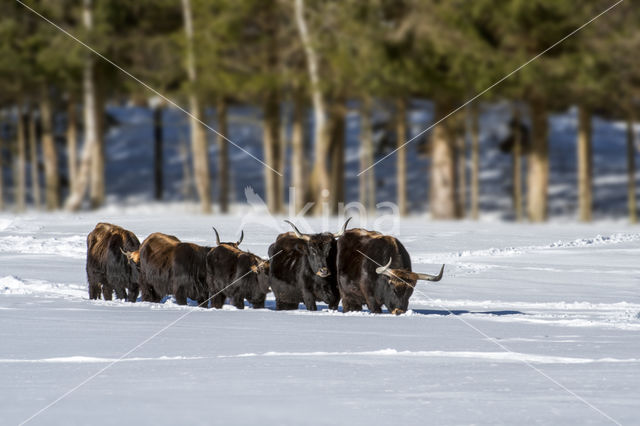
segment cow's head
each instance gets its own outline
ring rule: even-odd
[[[131,281],[135,283],[139,283],[140,261],[140,250],[132,251],[126,251],[121,249],[122,254],[126,257],[129,267],[131,275]]]
[[[236,242],[220,242],[220,238],[218,233],[215,227],[212,227],[215,233],[216,239],[216,245],[225,245],[230,246],[236,248],[238,248],[240,244],[243,240],[243,235],[244,237],[243,231],[241,231],[241,235],[239,240]]]
[[[263,260],[256,256],[255,256],[252,262],[251,269],[252,273],[256,276],[258,284],[258,290],[263,293],[267,293],[270,292],[269,270],[270,266],[268,260]]]
[[[324,278],[329,277],[332,273],[333,265],[328,265],[332,256],[332,252],[335,248],[335,239],[343,235],[347,225],[352,218],[349,218],[338,233],[333,234],[328,232],[315,234],[302,234],[299,230],[292,222],[285,220],[293,229],[295,236],[299,239],[305,242],[303,250],[308,262],[307,262],[313,273],[319,277]]]
[[[336,239],[343,235],[351,218],[349,218],[338,233],[334,233],[302,234],[292,222],[285,220],[293,229],[295,236],[304,242],[303,249],[303,253],[306,257],[307,263],[314,275],[325,280],[318,280],[315,290],[320,299],[328,303],[330,308],[335,309],[339,301],[339,293],[337,289],[335,273],[336,251]]]
[[[418,280],[434,281],[438,281],[442,278],[445,265],[442,265],[441,269],[438,275],[434,275],[412,272],[405,269],[391,268],[392,259],[390,258],[386,265],[376,268],[376,272],[385,283],[384,299],[384,303],[392,314],[401,314],[407,311],[409,299],[413,292]]]

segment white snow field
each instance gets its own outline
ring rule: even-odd
[[[112,208],[95,213],[0,215],[0,424],[11,424],[112,425],[135,424],[542,424],[639,424],[640,410],[640,227],[618,222],[601,222],[591,225],[557,222],[540,226],[482,222],[432,222],[418,216],[401,221],[396,233],[412,255],[414,270],[435,273],[446,262],[445,276],[440,283],[420,282],[405,315],[330,312],[321,303],[319,312],[275,312],[272,296],[264,310],[208,309],[177,306],[171,299],[162,304],[88,301],[84,266],[85,236],[99,220],[117,223],[135,232],[141,239],[158,230],[201,244],[213,244],[212,224],[220,231],[223,240],[237,237],[242,219],[238,216],[206,216],[190,213],[184,208],[146,206],[119,212]],[[276,234],[271,217],[245,224],[243,247],[264,257]],[[337,231],[343,219],[333,218],[326,228],[320,219],[308,220],[313,229]]]

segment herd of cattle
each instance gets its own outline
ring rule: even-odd
[[[295,310],[303,302],[308,310],[317,310],[316,301],[322,301],[335,311],[341,299],[344,312],[361,310],[365,303],[371,312],[380,313],[383,305],[393,314],[401,314],[407,310],[409,299],[418,280],[439,281],[443,276],[444,264],[437,276],[412,272],[410,256],[400,241],[393,237],[362,229],[347,229],[349,218],[338,233],[302,234],[292,222],[288,222],[294,231],[280,234],[268,250],[269,259],[265,260],[239,248],[244,235],[236,242],[221,242],[215,227],[216,246],[208,247],[181,241],[174,236],[158,233],[151,234],[141,244],[134,233],[116,225],[99,222],[87,238],[87,271],[90,298],[111,300],[114,290],[117,298],[135,302],[140,294],[142,301],[159,302],[168,295],[173,295],[178,304],[185,305],[188,298],[198,302],[199,306],[221,308],[226,301],[240,309],[244,308],[245,299],[255,308],[263,308],[267,294],[272,291],[275,296],[277,310]]]

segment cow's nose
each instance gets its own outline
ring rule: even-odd
[[[323,267],[319,269],[316,274],[317,275],[321,277],[326,277],[332,274],[330,272],[327,267]]]
[[[392,314],[396,315],[400,315],[404,313],[405,313],[405,311],[401,309],[397,308],[395,308],[392,312]]]

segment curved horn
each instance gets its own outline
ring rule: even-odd
[[[352,218],[353,217],[349,217],[345,222],[342,228],[338,233],[334,234],[334,237],[337,238],[343,235],[345,232],[348,224]]]
[[[288,220],[284,220],[284,222],[288,223],[293,229],[295,234],[298,238],[303,238],[303,236],[302,234],[294,224]]]
[[[422,273],[416,273],[418,279],[421,280],[433,281],[435,282],[440,281],[443,275],[443,273],[445,265],[443,264],[440,271],[438,275],[433,275]]]
[[[388,269],[391,264],[392,260],[392,258],[390,258],[387,264],[383,266],[376,268],[376,273],[380,274],[384,274]]]
[[[243,235],[243,231],[242,229],[240,238],[237,242],[236,245],[238,245],[239,246],[243,240],[244,234]]]
[[[216,244],[219,245],[220,245],[220,240],[219,235],[215,227],[212,226],[213,229],[215,233],[216,237]]]
[[[122,254],[128,258],[130,258],[131,254],[131,252],[126,251],[121,248],[123,247],[120,247],[120,250]]]

